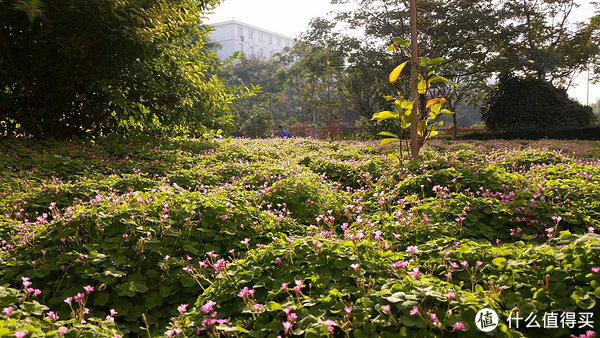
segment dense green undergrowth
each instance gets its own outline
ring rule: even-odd
[[[328,143],[309,140],[230,140],[214,141],[112,138],[97,141],[41,142],[24,139],[0,139],[0,286],[0,308],[0,336],[113,336],[149,336],[356,337],[478,337],[485,335],[475,327],[475,314],[485,306],[498,312],[500,325],[487,335],[501,337],[567,337],[599,330],[600,261],[600,143],[547,141],[431,142],[423,153],[423,161],[398,164],[385,160],[392,149],[367,142]],[[590,324],[541,329],[517,327],[507,319],[516,314],[537,314],[540,325],[545,314],[593,314]]]

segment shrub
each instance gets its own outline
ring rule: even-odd
[[[557,88],[545,81],[533,78],[520,79],[512,76],[500,78],[499,83],[489,94],[482,110],[482,118],[489,129],[493,131],[509,130],[513,128],[520,128],[533,131],[572,127],[580,127],[590,125],[597,121],[590,107],[584,107],[576,101],[568,97],[566,90]]]
[[[249,118],[241,124],[240,129],[241,132],[244,137],[253,138],[268,138],[272,136],[273,117],[270,112],[263,109],[255,109],[251,114]]]

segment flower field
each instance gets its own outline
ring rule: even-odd
[[[600,163],[600,142],[524,141],[432,141],[423,150],[423,162],[392,163],[386,157],[392,149],[369,142],[322,142],[310,140],[174,140],[113,138],[67,142],[1,139],[0,147],[0,337],[139,337],[485,337],[593,337],[600,329]],[[485,307],[498,314],[497,328],[484,334],[475,325],[483,323],[477,313]]]

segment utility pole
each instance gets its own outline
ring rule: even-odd
[[[410,0],[410,16],[411,38],[411,98],[413,105],[411,115],[411,153],[413,160],[419,160],[418,129],[418,96],[416,84],[417,80],[418,49],[417,40],[417,14],[416,0]]]

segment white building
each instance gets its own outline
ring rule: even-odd
[[[293,45],[293,38],[234,20],[212,24],[214,30],[209,36],[213,41],[222,45],[222,49],[217,52],[218,57],[223,60],[234,54],[234,52],[240,52],[249,57],[253,57],[269,58],[280,52],[285,48]]]

